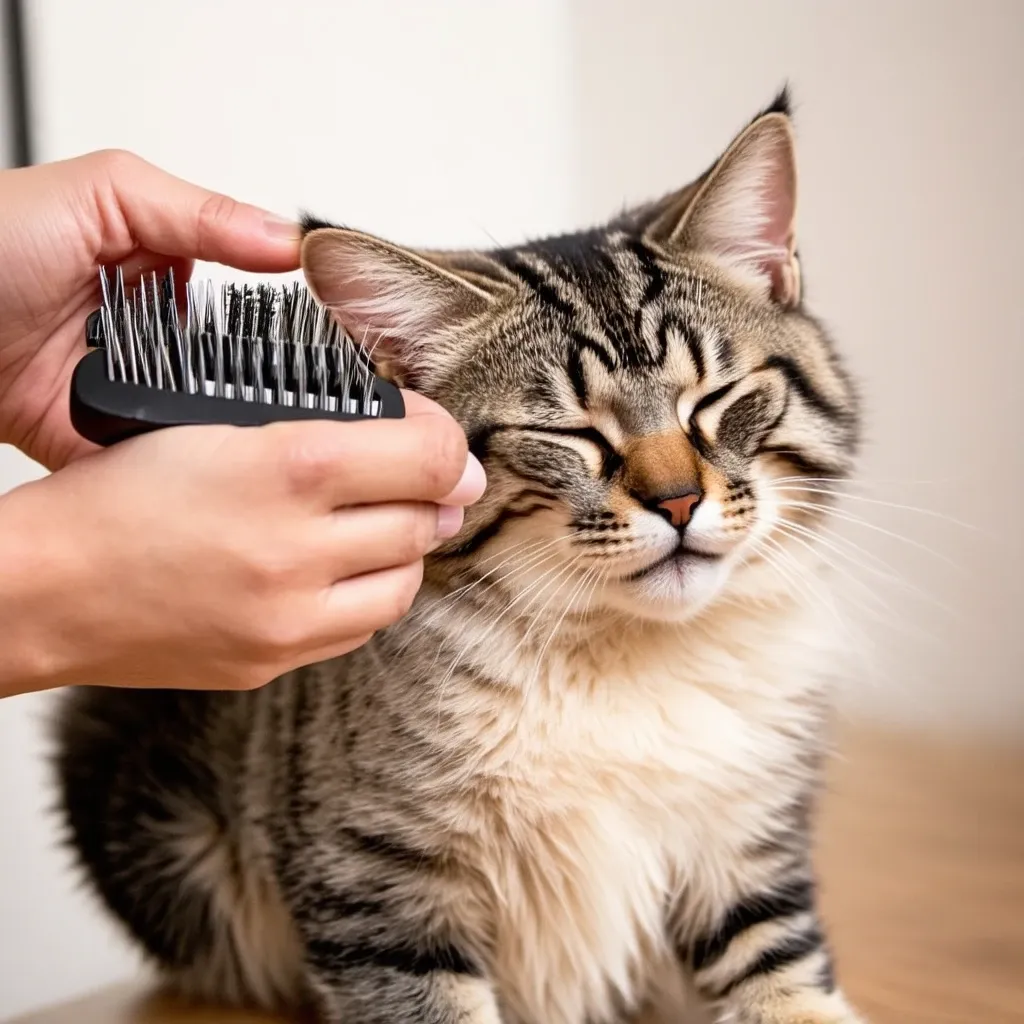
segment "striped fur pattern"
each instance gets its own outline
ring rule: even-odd
[[[669,1024],[691,1019],[733,1024],[855,1024],[859,1019],[840,992],[816,907],[809,839],[836,653],[817,544],[827,515],[812,481],[849,474],[858,437],[855,396],[826,335],[803,306],[794,230],[796,182],[791,122],[784,96],[749,125],[709,171],[684,189],[592,231],[488,253],[414,252],[358,232],[309,221],[302,255],[309,284],[390,377],[436,398],[460,420],[489,475],[489,488],[456,537],[428,558],[423,590],[406,618],[342,660],[309,667],[249,694],[83,691],[70,696],[58,720],[58,763],[72,840],[101,898],[180,987],[211,998],[281,1007],[310,1001],[328,1024]]]

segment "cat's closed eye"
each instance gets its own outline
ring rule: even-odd
[[[700,399],[690,410],[686,423],[687,431],[695,447],[706,457],[715,449],[723,449],[745,459],[753,458],[761,449],[766,439],[785,414],[787,387],[772,371],[756,371],[742,380],[724,385]]]
[[[532,426],[522,428],[524,434],[578,454],[592,472],[610,478],[623,462],[622,457],[607,436],[593,426],[581,427],[570,427]]]

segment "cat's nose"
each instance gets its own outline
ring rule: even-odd
[[[681,529],[687,525],[692,517],[703,496],[697,492],[688,492],[659,501],[656,507],[676,529]]]

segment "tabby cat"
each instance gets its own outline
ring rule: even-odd
[[[693,1012],[722,1024],[855,1024],[859,1019],[839,990],[816,906],[809,837],[835,660],[817,546],[828,515],[813,481],[849,475],[858,436],[854,391],[821,327],[803,307],[794,225],[797,169],[786,94],[748,125],[711,169],[683,189],[590,231],[482,253],[411,251],[356,231],[308,220],[301,253],[307,281],[352,337],[371,347],[380,372],[437,400],[459,419],[490,480],[457,536],[427,558],[424,585],[408,615],[357,651],[245,693],[77,691],[63,705],[57,724],[63,803],[75,847],[102,900],[180,987],[203,997],[286,1008],[309,1003],[330,1024],[679,1024]]]

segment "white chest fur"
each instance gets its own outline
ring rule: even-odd
[[[614,1009],[640,999],[650,969],[671,955],[665,929],[665,911],[676,889],[705,913],[725,905],[741,868],[739,849],[769,827],[781,793],[799,784],[800,754],[816,727],[823,635],[811,623],[790,621],[782,639],[776,617],[763,621],[748,619],[689,631],[688,636],[661,628],[590,654],[549,652],[543,677],[530,677],[531,699],[512,699],[470,717],[466,740],[478,749],[478,798],[472,806],[484,892],[480,894],[496,938],[498,985],[509,1019],[550,1024],[582,1024],[614,1017]],[[504,655],[499,644],[473,659],[482,669]]]

